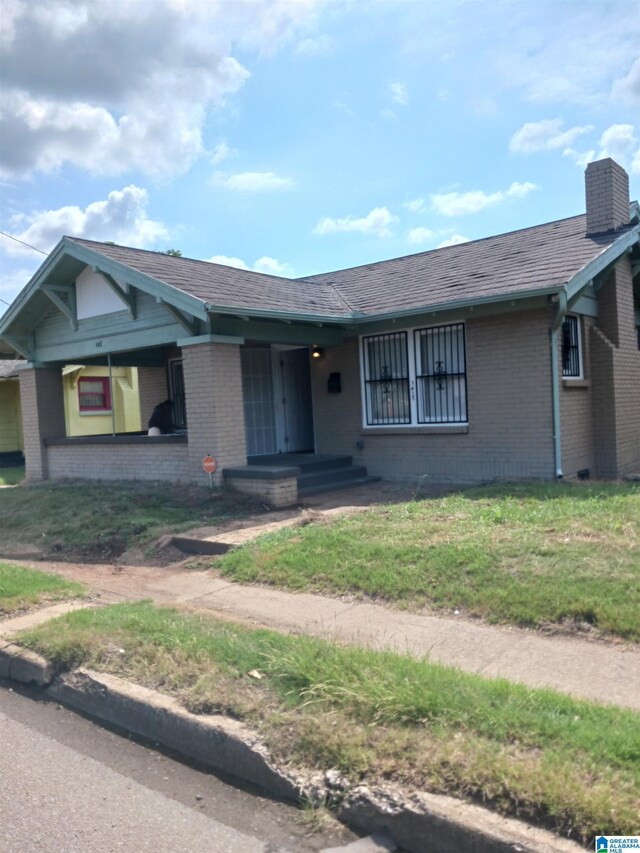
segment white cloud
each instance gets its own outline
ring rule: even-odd
[[[634,174],[640,174],[640,143],[637,136],[635,127],[630,124],[615,124],[606,129],[599,139],[600,151],[593,149],[581,152],[571,148],[564,149],[563,155],[572,158],[578,166],[583,168],[590,162],[604,158],[610,157]]]
[[[634,126],[630,124],[615,124],[606,129],[602,135],[600,141],[602,148],[598,158],[611,157],[622,165],[632,165],[640,150],[640,145],[636,136]]]
[[[4,80],[0,109],[0,130],[3,140],[0,168],[6,177],[25,177],[36,171],[56,170],[66,163],[97,174],[117,174],[136,169],[160,178],[185,172],[205,151],[203,132],[208,115],[240,89],[250,74],[233,55],[235,46],[256,48],[259,53],[271,53],[307,29],[315,13],[316,1],[227,3],[223,0],[137,0],[130,2],[107,0],[12,0],[4,3],[0,33],[0,71]]]
[[[391,214],[386,207],[376,207],[363,217],[358,217],[349,216],[342,218],[323,217],[312,231],[317,234],[326,234],[340,232],[354,232],[369,233],[379,237],[385,237],[391,234],[390,225],[397,221],[397,217]]]
[[[593,125],[583,126],[578,126],[565,130],[561,129],[563,123],[561,119],[551,119],[535,122],[525,123],[519,130],[514,133],[509,143],[510,150],[515,152],[530,153],[543,150],[553,150],[570,146],[575,140],[579,136],[589,132],[593,129]]]
[[[276,276],[292,277],[294,274],[292,267],[287,263],[282,263],[275,259],[268,256],[264,256],[255,261],[254,268],[255,271]]]
[[[109,192],[107,199],[91,203],[83,209],[76,205],[14,217],[11,224],[18,232],[13,235],[45,252],[51,251],[63,235],[120,243],[143,247],[153,246],[170,236],[164,223],[147,218],[148,192],[143,188],[130,185],[120,190]],[[10,240],[2,238],[2,248],[10,255],[32,255],[31,251]]]
[[[612,88],[612,94],[613,96],[629,103],[632,105],[636,104],[640,105],[640,58],[637,58],[633,64],[628,74],[614,81]]]
[[[264,256],[256,260],[253,266],[249,266],[245,261],[237,257],[221,255],[215,255],[208,259],[209,262],[219,264],[249,271],[253,271],[276,276],[294,277],[294,271],[291,265],[285,262],[280,262],[274,258]]]
[[[502,203],[511,198],[522,198],[538,187],[534,184],[529,182],[523,183],[513,182],[506,191],[499,191],[488,194],[480,190],[463,193],[457,192],[442,194],[432,194],[430,198],[432,210],[444,216],[455,216],[478,212],[488,207]]]
[[[433,231],[425,227],[417,227],[407,231],[407,241],[413,244],[420,244],[428,242],[435,236]]]
[[[222,141],[216,145],[211,153],[211,160],[212,164],[217,165],[229,157],[232,152],[230,148],[226,142]]]
[[[309,37],[301,39],[295,46],[295,52],[302,56],[309,57],[324,56],[330,53],[334,47],[334,40],[329,36],[325,34],[315,37]]]
[[[454,235],[438,244],[436,248],[444,248],[450,246],[459,245],[468,242],[470,242],[470,238],[463,236],[459,234],[454,234]]]
[[[592,149],[582,152],[580,152],[572,148],[567,148],[562,152],[564,157],[565,156],[572,158],[578,166],[584,168],[590,162],[596,159],[596,151]]]
[[[289,189],[295,184],[291,178],[280,176],[272,172],[247,172],[228,175],[218,171],[213,177],[213,182],[217,185],[229,190],[240,192],[256,192]]]
[[[389,94],[392,101],[400,105],[405,106],[409,103],[409,96],[407,88],[405,84],[400,82],[394,82],[389,85]]]
[[[246,262],[239,258],[238,257],[221,255],[215,255],[205,260],[209,262],[245,270],[249,270],[250,269]]]
[[[419,213],[424,212],[426,208],[425,201],[423,198],[418,198],[404,203],[403,206],[408,210],[414,213]]]
[[[584,105],[605,105],[610,95],[612,83],[637,59],[640,33],[640,19],[630,3],[570,3],[554,3],[552,16],[541,17],[539,4],[509,4],[509,15],[505,16],[503,4],[497,4],[490,10],[482,5],[483,23],[473,22],[490,30],[499,25],[500,42],[487,38],[491,52],[486,55],[487,67],[499,77],[505,87],[521,90],[527,100],[539,103],[568,103]],[[482,38],[482,33],[472,30],[475,44]]]

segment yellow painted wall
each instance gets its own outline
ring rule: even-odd
[[[112,413],[79,413],[78,381],[79,377],[102,377],[110,375],[107,367],[85,367],[80,370],[69,372],[63,375],[66,432],[68,436],[111,434],[113,429]],[[115,418],[115,432],[136,432],[141,430],[140,408],[137,369],[126,367],[112,369],[112,405]]]
[[[17,379],[0,380],[0,452],[14,452],[23,449],[22,430],[22,423],[20,405],[19,383]]]

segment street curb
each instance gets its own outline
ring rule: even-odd
[[[207,767],[222,771],[264,789],[279,799],[298,800],[302,797],[304,783],[293,775],[279,770],[270,760],[268,752],[256,734],[238,721],[219,715],[195,715],[186,710],[176,699],[126,681],[116,676],[84,669],[79,669],[55,679],[47,689],[47,695],[65,705],[169,748],[179,754]]]
[[[0,677],[28,684],[33,683],[42,687],[50,684],[54,676],[54,670],[50,663],[44,658],[37,654],[22,648],[8,640],[0,640]]]
[[[183,708],[176,699],[108,674],[82,668],[56,677],[52,665],[42,657],[9,642],[0,640],[0,677],[42,686],[44,695],[72,709],[169,748],[181,756],[254,785],[276,798],[320,805],[333,803],[338,818],[347,825],[366,834],[386,829],[408,853],[461,853],[584,853],[584,848],[547,831],[447,796],[424,793],[409,793],[398,786],[342,788],[328,772],[325,777],[280,769],[271,761],[268,751],[257,734],[240,722],[221,715],[195,715]]]
[[[369,833],[384,829],[389,831],[400,847],[414,853],[462,853],[569,853],[584,852],[584,848],[571,841],[560,838],[552,833],[448,796],[419,792],[409,794],[398,786],[389,785],[372,790],[362,785],[351,790],[337,809],[337,817],[352,828]]]

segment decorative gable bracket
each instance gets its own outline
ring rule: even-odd
[[[13,349],[28,361],[33,361],[33,354],[35,350],[35,337],[32,335],[12,335],[7,333],[3,333],[3,340],[7,342]]]
[[[71,286],[51,284],[44,282],[39,288],[50,300],[69,320],[72,329],[77,330],[78,326],[75,288]],[[66,296],[66,301],[61,297]]]
[[[173,317],[187,332],[191,336],[197,335],[199,330],[199,320],[195,317],[190,317],[170,303],[160,297],[156,297],[157,304],[162,304]]]

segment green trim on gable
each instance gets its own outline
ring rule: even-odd
[[[594,280],[596,276],[600,274],[617,261],[621,256],[635,245],[640,239],[640,224],[620,237],[596,258],[584,267],[571,279],[566,283],[565,288],[570,302],[577,294]]]

